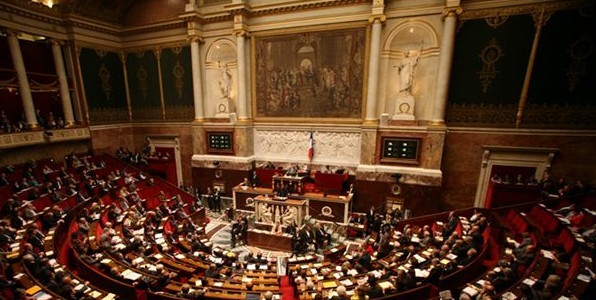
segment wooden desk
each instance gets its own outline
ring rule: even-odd
[[[293,246],[293,241],[291,236],[287,235],[280,235],[268,233],[264,231],[256,230],[248,230],[248,245],[255,247],[279,251],[292,252]]]

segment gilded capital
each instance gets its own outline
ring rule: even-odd
[[[60,46],[62,45],[62,41],[57,39],[51,38],[53,39],[49,39],[49,43],[53,46],[55,45]]]
[[[246,37],[250,37],[250,33],[247,30],[243,29],[237,29],[233,31],[233,35],[237,37],[241,36]]]
[[[195,43],[193,42],[199,43],[203,43],[204,41],[203,37],[198,35],[194,35],[190,36],[186,39],[190,42],[188,43]]]
[[[442,18],[443,20],[447,17],[456,17],[460,15],[463,11],[463,8],[459,6],[455,6],[451,7],[447,7],[443,10],[442,14]]]
[[[368,18],[368,22],[371,24],[378,23],[376,22],[383,23],[386,21],[386,16],[383,14],[379,14],[381,15],[373,15]]]

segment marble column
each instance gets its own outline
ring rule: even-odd
[[[197,37],[193,37],[190,44],[191,48],[192,77],[193,91],[194,105],[195,117],[195,121],[200,121],[204,120],[203,98],[202,83],[200,64],[199,41],[201,40]]]
[[[238,107],[237,108],[238,119],[242,121],[243,120],[248,120],[248,110],[246,80],[246,72],[245,45],[245,41],[246,31],[236,31],[237,43],[237,86],[238,90],[237,103]]]
[[[16,71],[19,84],[19,92],[21,96],[27,127],[31,128],[35,128],[39,127],[37,120],[36,114],[31,92],[19,43],[16,33],[8,30],[7,34],[7,38],[9,46],[14,67]]]
[[[61,46],[59,42],[55,40],[52,40],[51,43],[54,60],[55,67],[57,72],[60,88],[60,93],[65,123],[68,127],[74,125],[74,119],[73,108],[65,69]]]
[[[381,32],[382,27],[381,20],[377,18],[374,18],[372,26],[371,35],[368,77],[366,111],[365,123],[374,123],[378,120],[377,113],[377,106],[378,82],[379,80],[378,75],[380,54]]]
[[[440,52],[436,83],[435,95],[435,99],[432,112],[431,124],[436,125],[444,125],[445,111],[447,103],[448,91],[453,57],[457,18],[457,14],[455,10],[449,10],[446,14],[444,21],[443,34],[440,47]]]

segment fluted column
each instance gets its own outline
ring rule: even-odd
[[[239,120],[248,120],[248,110],[246,82],[246,70],[245,47],[245,40],[246,32],[242,30],[235,33],[237,40],[237,84],[238,92],[237,96],[238,100],[238,107],[237,111]]]
[[[193,91],[194,105],[195,117],[195,121],[200,121],[204,120],[203,96],[202,85],[202,81],[200,65],[200,60],[199,45],[200,37],[194,37],[190,39],[191,52],[192,74]]]
[[[7,31],[7,38],[9,46],[14,67],[16,71],[19,84],[19,91],[23,105],[26,123],[28,128],[36,128],[40,126],[37,122],[36,114],[31,92],[19,43],[16,33],[11,31]]]
[[[70,92],[66,75],[62,53],[61,44],[57,41],[52,39],[51,43],[54,60],[55,67],[57,72],[60,88],[60,93],[65,123],[68,127],[74,125],[74,117],[72,103],[70,95]]]
[[[445,111],[447,103],[448,93],[453,56],[457,19],[457,15],[462,11],[459,9],[450,9],[445,12],[443,34],[441,42],[438,68],[436,82],[435,99],[432,112],[431,124],[436,125],[444,125]]]
[[[380,54],[381,32],[382,26],[381,19],[375,17],[372,23],[370,49],[368,76],[367,92],[366,103],[366,112],[365,123],[376,123],[378,119],[377,112],[377,108],[378,80],[379,82],[378,75]]]

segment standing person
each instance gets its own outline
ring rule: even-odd
[[[216,187],[213,195],[214,211],[221,212],[221,200],[220,191],[218,187]]]
[[[207,191],[206,195],[208,203],[209,209],[211,211],[215,210],[214,209],[214,195],[212,189],[211,191],[211,187],[207,187]]]

